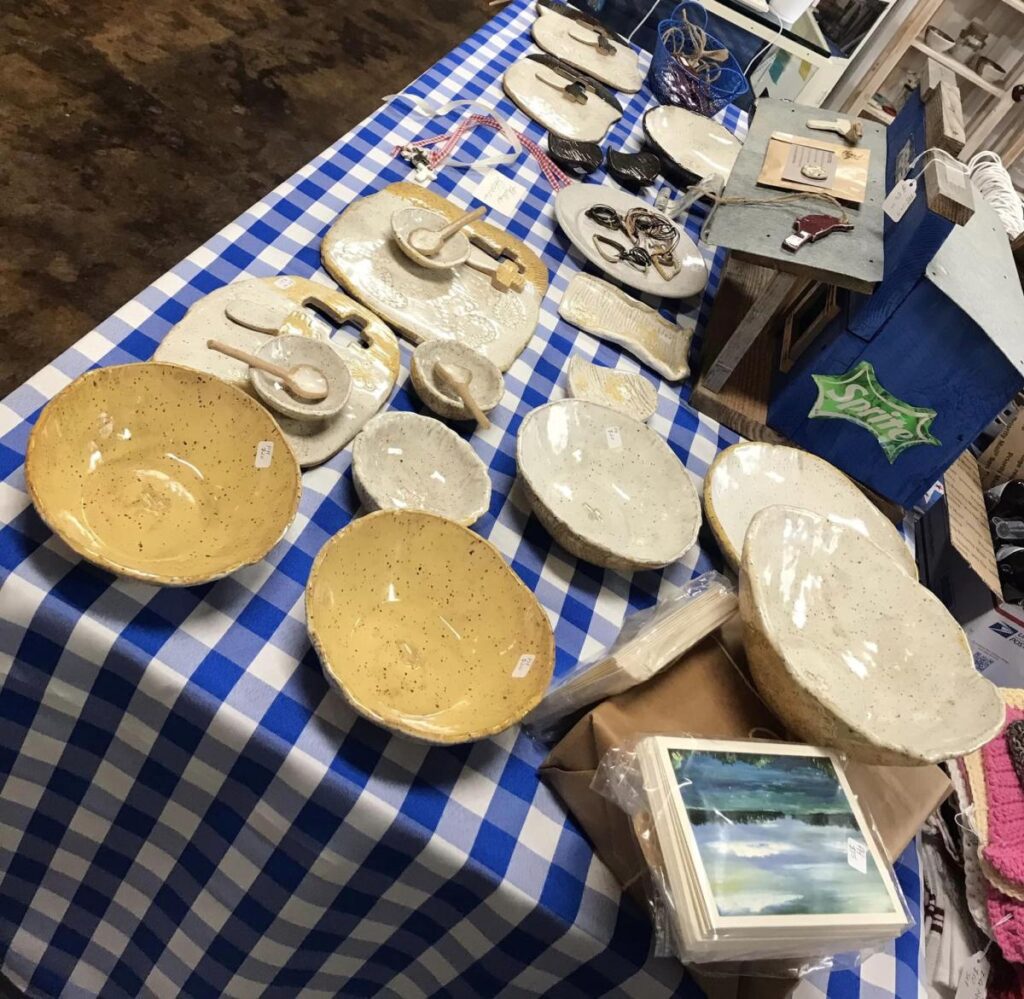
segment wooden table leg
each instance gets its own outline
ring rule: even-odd
[[[786,299],[796,282],[800,279],[794,275],[779,271],[761,296],[755,301],[703,376],[702,383],[707,390],[717,392],[721,390],[738,364],[759,335],[764,331]]]

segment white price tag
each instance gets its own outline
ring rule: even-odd
[[[512,218],[528,192],[525,186],[505,176],[495,169],[486,173],[474,191],[475,198],[507,217]]]
[[[287,276],[281,276],[274,281],[274,285],[279,288],[284,289],[291,287],[294,283],[294,279]]]
[[[863,841],[848,837],[847,844],[847,864],[862,874],[867,874],[867,845]]]
[[[964,965],[954,999],[986,999],[988,992],[987,988],[990,966],[986,953],[982,951],[974,954]]]
[[[619,426],[610,426],[606,428],[605,433],[608,446],[611,449],[617,449],[621,448],[622,444],[621,432]]]
[[[889,193],[883,203],[883,208],[886,215],[895,222],[899,222],[916,198],[917,182],[914,178],[898,182]]]
[[[520,657],[512,673],[512,678],[522,678],[526,676],[535,662],[536,656],[527,654]]]
[[[262,441],[257,444],[254,467],[258,469],[266,468],[271,465],[274,446],[273,442],[269,441]]]

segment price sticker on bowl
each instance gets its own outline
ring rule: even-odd
[[[262,469],[270,467],[272,460],[274,445],[272,441],[261,441],[257,444],[254,467],[258,469]]]
[[[515,667],[512,672],[512,678],[524,678],[529,672],[535,661],[536,655],[524,654],[519,659]]]
[[[622,445],[621,431],[619,426],[609,426],[605,428],[605,433],[608,446],[611,449],[620,449]]]
[[[867,846],[864,841],[848,837],[847,844],[847,864],[862,874],[867,874]]]

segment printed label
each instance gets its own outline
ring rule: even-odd
[[[863,841],[848,837],[847,846],[847,864],[862,874],[867,874],[867,845]]]
[[[917,182],[914,178],[898,182],[889,193],[883,203],[883,209],[886,215],[895,222],[899,222],[914,201],[916,196]]]
[[[273,442],[269,441],[262,441],[257,445],[255,458],[254,467],[260,469],[269,467],[271,465],[274,446]]]
[[[608,446],[611,449],[619,449],[622,445],[621,432],[619,426],[610,426],[606,428],[605,433]]]
[[[279,288],[286,289],[290,287],[294,284],[294,279],[287,276],[282,276],[275,280],[274,285]]]
[[[524,678],[529,672],[536,659],[536,655],[522,655],[519,659],[512,673],[512,678]]]
[[[527,194],[527,187],[504,176],[496,168],[486,173],[474,192],[475,198],[509,218],[513,217]]]
[[[974,954],[964,965],[955,995],[955,999],[986,999],[990,965],[986,953],[982,951]]]

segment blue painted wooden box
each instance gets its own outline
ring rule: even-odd
[[[974,217],[961,227],[928,210],[922,181],[914,202],[897,225],[886,219],[884,278],[873,295],[850,295],[842,310],[787,374],[778,376],[768,408],[767,424],[799,445],[818,454],[885,497],[906,506],[916,502],[1024,385],[1024,298],[1005,233],[993,211],[976,193]],[[924,148],[923,107],[916,93],[888,132],[887,191],[894,185],[897,157],[907,145],[914,157]]]

